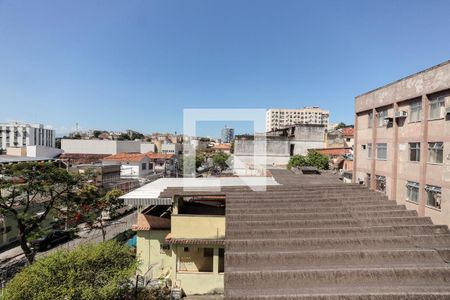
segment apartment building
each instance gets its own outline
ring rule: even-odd
[[[41,146],[51,147],[55,147],[55,131],[49,127],[42,124],[33,124],[18,122],[10,122],[8,123],[0,123],[0,148],[4,150],[9,147]]]
[[[355,114],[354,181],[364,182],[373,189],[387,194],[389,198],[418,211],[419,216],[429,216],[437,223],[450,225],[450,62],[448,61],[361,95],[355,98]]]
[[[228,128],[226,125],[221,131],[221,135],[222,143],[231,143],[231,142],[234,138],[234,129],[232,128]]]
[[[306,124],[323,125],[327,126],[329,122],[329,111],[324,110],[318,107],[312,106],[314,107],[305,107],[302,109],[276,109],[272,108],[267,110],[266,115],[266,132],[274,130],[283,128],[287,126],[298,124]]]

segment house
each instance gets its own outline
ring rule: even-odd
[[[363,94],[355,98],[355,136],[353,182],[365,182],[372,189],[385,193],[390,199],[417,211],[420,216],[431,217],[435,222],[450,225],[450,139],[450,61],[448,61]]]
[[[138,153],[120,153],[105,157],[101,160],[104,165],[115,164],[120,165],[121,170],[120,174],[121,178],[137,178],[146,176],[154,173],[153,166],[146,154]]]
[[[108,188],[114,187],[116,183],[120,182],[121,170],[121,166],[113,164],[106,164],[108,165],[98,163],[96,164],[83,164],[75,165],[68,170],[77,174],[85,174],[90,171],[94,176],[93,182],[97,187]]]
[[[161,153],[166,154],[173,154],[178,157],[182,155],[183,153],[183,145],[180,143],[174,143],[166,142],[161,144]]]
[[[176,166],[176,158],[174,154],[169,154],[159,153],[149,152],[145,154],[149,160],[149,162],[153,165],[154,171],[158,173],[163,172],[175,172]]]

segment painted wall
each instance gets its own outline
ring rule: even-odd
[[[172,250],[161,250],[161,245],[165,243],[165,238],[169,232],[169,230],[152,230],[148,231],[137,231],[137,253],[140,263],[138,269],[139,274],[144,275],[152,265],[152,272],[153,278],[169,277],[171,272],[171,262]]]
[[[225,216],[216,216],[184,215],[172,215],[171,222],[171,236],[174,238],[197,239],[223,239],[225,236]]]

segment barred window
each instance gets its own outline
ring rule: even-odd
[[[412,161],[416,162],[420,161],[420,143],[409,143],[409,160]]]
[[[408,181],[406,185],[407,192],[406,199],[409,201],[413,202],[418,203],[419,195],[419,183]]]
[[[415,101],[410,104],[410,122],[414,122],[419,121],[421,120],[422,108],[422,102],[420,101]]]
[[[385,193],[386,191],[386,177],[384,176],[376,175],[376,189],[377,191]]]
[[[367,145],[368,159],[371,159],[372,151],[372,145],[373,144],[369,143]]]
[[[425,188],[427,195],[427,205],[436,208],[441,209],[441,187],[440,187],[428,185]]]
[[[373,120],[374,122],[373,116],[373,112],[369,112],[368,117],[368,128],[372,128],[373,126]]]
[[[377,122],[378,127],[382,127],[386,125],[386,121],[385,119],[387,116],[387,111],[388,113],[387,109],[385,110],[380,110],[378,113],[378,124]]]
[[[378,143],[380,144],[376,144],[376,155],[377,159],[382,160],[386,160],[387,158],[387,144],[385,143]]]
[[[429,153],[428,162],[431,163],[443,163],[443,142],[431,142],[433,143],[428,143],[428,147]]]
[[[437,119],[442,118],[444,117],[445,103],[444,97],[437,97],[436,99],[430,100],[429,105],[430,105],[429,118],[430,119]]]

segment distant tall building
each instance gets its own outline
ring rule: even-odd
[[[223,127],[221,133],[221,138],[223,143],[230,143],[234,138],[234,130],[233,128],[229,128],[225,125],[224,129]]]
[[[266,113],[266,131],[268,132],[274,130],[283,128],[287,126],[298,124],[304,124],[323,125],[327,126],[329,122],[329,111],[321,109],[318,107],[305,107],[302,109],[268,109]]]
[[[55,147],[55,130],[49,128],[49,127],[42,124],[30,124],[18,122],[11,122],[7,123],[0,123],[0,148],[5,149],[8,147],[21,147],[32,146],[39,145],[37,146]]]

